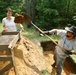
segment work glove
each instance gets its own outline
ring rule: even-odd
[[[68,51],[65,51],[65,54],[70,55],[72,55],[72,52]]]
[[[40,36],[44,36],[44,34],[50,34],[49,31],[42,31],[44,32],[40,33]]]
[[[43,31],[44,34],[49,34],[49,31]]]

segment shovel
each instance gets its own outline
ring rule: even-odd
[[[46,34],[38,27],[32,22],[32,17],[23,12],[23,13],[20,14],[24,16],[24,20],[26,21],[23,21],[27,24],[30,23],[40,32],[49,39],[56,45],[60,48],[65,52],[67,51],[64,49],[59,45],[50,37]]]

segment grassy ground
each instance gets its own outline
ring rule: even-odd
[[[40,34],[38,30],[37,30],[32,26],[31,28],[27,28],[26,24],[25,26],[24,24],[25,30],[23,33],[23,35],[24,35],[30,39],[32,40],[36,40],[34,39],[41,41],[45,41],[50,40],[48,38],[44,36],[40,36]],[[58,38],[57,36],[53,34],[51,35],[47,35],[51,37],[50,38],[54,39],[55,40],[59,40],[59,36]]]

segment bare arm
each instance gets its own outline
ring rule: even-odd
[[[53,29],[49,31],[50,34],[58,32],[57,31],[57,29]]]
[[[7,32],[7,30],[5,25],[3,25],[3,32]]]
[[[17,25],[19,25],[22,30],[23,32],[24,30],[24,28],[22,24],[18,23]]]

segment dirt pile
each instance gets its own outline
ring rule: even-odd
[[[46,70],[46,66],[45,61],[42,50],[34,43],[25,37],[21,37],[21,39],[16,45],[14,49],[15,57],[15,61],[18,74],[19,75],[41,75],[41,71],[44,70]],[[14,73],[14,69],[13,68],[11,69],[7,72],[3,75],[16,75]]]
[[[51,66],[53,63],[54,62],[53,57],[53,52],[51,51],[45,51],[43,52],[41,47],[38,46],[38,44],[41,45],[38,43],[35,42],[35,43],[30,40],[27,38],[22,36],[20,41],[16,43],[18,44],[16,44],[14,50],[15,56],[15,61],[18,75],[50,75],[51,71],[52,71],[52,67]],[[15,75],[13,67],[12,68],[3,74],[4,75]],[[3,62],[0,62],[0,68],[2,66]],[[65,75],[64,70],[62,74],[63,75]],[[2,51],[1,55],[3,53],[4,54]],[[47,71],[49,72],[49,73],[48,74]]]

